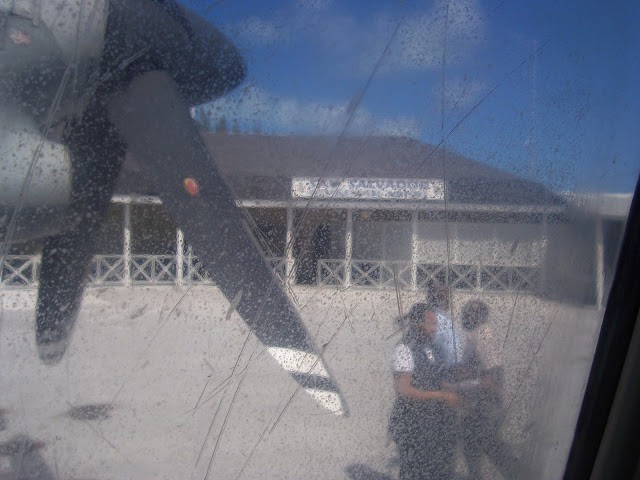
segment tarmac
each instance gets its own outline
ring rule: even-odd
[[[390,355],[401,334],[395,319],[423,296],[419,293],[371,290],[295,287],[291,294],[316,344],[324,349],[324,357],[348,404],[349,416],[338,416],[322,408],[273,360],[215,286],[172,287],[170,286],[88,288],[69,349],[60,364],[46,367],[37,358],[33,323],[36,290],[0,290],[0,478],[130,479],[260,479],[269,478],[292,479],[397,479],[397,452],[386,432],[393,395]],[[493,328],[503,342],[507,374],[506,398],[508,406],[502,434],[527,463],[536,466],[536,477],[547,480],[561,477],[595,344],[601,311],[552,303],[531,295],[502,293],[481,296],[490,305]],[[456,291],[451,299],[455,319],[465,301],[479,295]],[[459,478],[465,475],[464,458],[454,451]],[[487,478],[500,478],[491,465],[487,464]],[[30,467],[41,474],[24,476]]]

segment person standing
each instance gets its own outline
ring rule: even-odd
[[[461,428],[464,450],[470,474],[470,480],[482,479],[481,466],[482,453],[486,454],[503,476],[510,479],[521,473],[521,464],[511,448],[501,437],[500,428],[505,414],[503,405],[504,369],[501,345],[493,333],[488,321],[489,313],[488,306],[482,301],[472,300],[462,308],[462,326],[466,332],[461,364],[461,369],[466,380],[457,385],[466,384],[467,393],[461,393],[463,409]]]
[[[393,357],[394,382],[396,398],[391,414],[390,433],[397,446],[400,456],[400,480],[428,479],[433,480],[447,480],[452,478],[454,465],[453,456],[456,441],[457,417],[456,408],[460,400],[456,393],[443,388],[443,383],[449,380],[449,370],[442,347],[435,342],[438,326],[436,314],[430,306],[424,303],[420,303],[413,306],[409,314],[409,329],[395,349]]]

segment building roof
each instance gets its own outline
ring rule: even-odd
[[[245,200],[289,200],[292,196],[292,180],[301,177],[321,178],[408,179],[442,180],[446,182],[446,195],[449,202],[456,204],[501,205],[544,207],[564,205],[564,198],[554,194],[540,184],[524,179],[449,151],[405,137],[346,137],[340,138],[325,136],[278,136],[254,134],[229,134],[206,132],[203,137],[218,167],[238,198]],[[150,188],[142,185],[136,175],[123,175],[117,192],[124,193],[157,194]],[[135,169],[135,161],[129,160],[127,169]]]

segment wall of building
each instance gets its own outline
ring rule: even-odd
[[[554,298],[601,306],[614,272],[618,249],[624,223],[622,219],[594,217],[574,212],[571,216],[478,212],[448,212],[399,210],[351,210],[352,244],[347,249],[348,213],[346,209],[311,209],[272,207],[268,208],[243,208],[244,213],[266,256],[281,277],[289,276],[295,284],[386,289],[422,289],[432,280],[451,285],[454,289],[535,292]],[[130,212],[128,261],[134,270],[144,268],[150,272],[132,272],[134,282],[166,283],[200,281],[205,278],[196,258],[197,252],[191,253],[186,238],[180,259],[176,224],[168,217],[161,204],[115,204],[110,207],[98,241],[93,281],[117,284],[127,281],[121,267],[112,268],[126,252],[124,237],[126,209]],[[38,241],[12,247],[2,281],[4,286],[27,286],[34,283],[38,268],[37,260],[29,257],[38,253]],[[292,244],[287,246],[288,226],[291,230]],[[180,279],[177,264],[185,261]]]
[[[418,222],[418,228],[417,257],[418,261],[426,263],[436,263],[448,258],[451,263],[462,264],[474,264],[508,266],[538,266],[544,257],[546,243],[543,224],[469,223]]]

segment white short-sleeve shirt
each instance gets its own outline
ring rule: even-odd
[[[394,373],[412,373],[415,367],[415,364],[411,350],[407,345],[400,343],[395,348],[392,360],[392,367]]]
[[[453,322],[448,312],[438,308],[435,312],[438,326],[434,341],[441,349],[444,358],[444,362],[447,367],[453,366],[462,359],[463,348],[463,339],[457,327]]]

